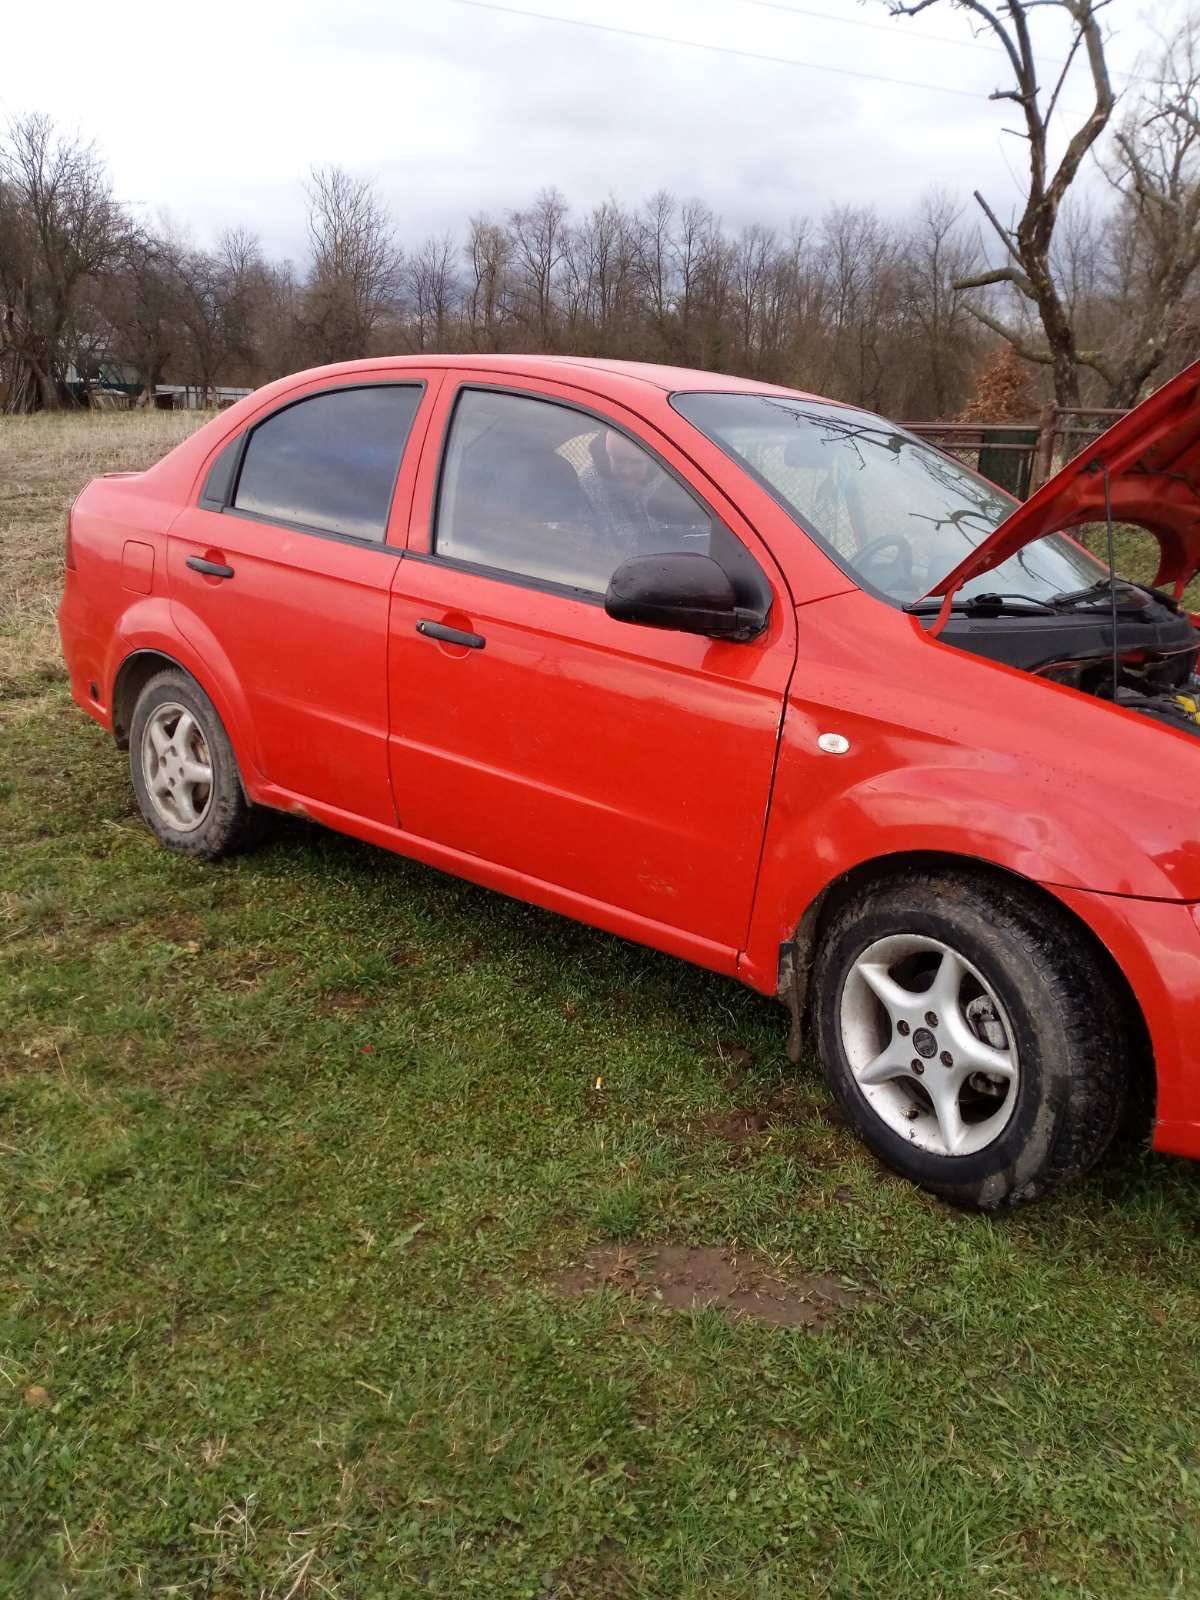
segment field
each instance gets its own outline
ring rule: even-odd
[[[881,1172],[839,1123],[815,1069],[787,1065],[782,1012],[730,983],[332,835],[288,822],[258,852],[212,868],[158,850],[136,816],[122,757],[65,695],[52,625],[66,505],[94,471],[147,463],[182,434],[187,417],[0,419],[0,1594],[6,1596],[487,1597],[491,1600],[738,1600],[782,1596],[949,1600],[1187,1597],[1199,1582],[1200,1174],[1184,1162],[1127,1154],[1082,1188],[998,1222],[957,1214]],[[712,1283],[718,1305],[678,1308],[691,1279]]]

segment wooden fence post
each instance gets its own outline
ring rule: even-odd
[[[1039,432],[1030,491],[1035,492],[1053,473],[1055,439],[1057,435],[1059,417],[1057,405],[1049,401],[1040,413]]]

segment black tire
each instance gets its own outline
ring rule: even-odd
[[[1032,891],[984,874],[913,868],[859,889],[834,908],[821,934],[810,993],[822,1065],[831,1089],[852,1126],[876,1155],[903,1176],[955,1205],[989,1211],[1026,1202],[1087,1171],[1103,1156],[1119,1127],[1131,1082],[1137,1043],[1102,958],[1064,911]],[[958,1078],[938,1079],[939,1061],[953,1069],[945,1019],[936,1041],[920,1026],[899,1038],[901,1008],[890,996],[874,1023],[866,1015],[876,991],[855,965],[865,954],[875,974],[919,973],[923,954],[901,957],[897,968],[886,967],[888,953],[905,949],[904,938],[946,946],[968,964],[955,1015],[965,1021],[978,998],[964,1006],[961,999],[983,979],[985,1024],[971,1024],[982,1043],[986,1026],[1015,1071],[1014,1080],[980,1074],[962,1080],[964,1098],[952,1100],[977,1112],[977,1125],[961,1138],[991,1141],[964,1154],[952,1153],[925,1085],[957,1084]],[[847,1053],[854,1050],[861,1070],[875,1043],[862,1030],[877,1025],[882,1053],[913,1051],[912,1072],[863,1088]],[[904,1136],[894,1124],[907,1118],[926,1132]],[[921,987],[920,976],[896,988]],[[991,1123],[1008,1120],[991,1136]],[[886,962],[875,965],[875,947]]]
[[[144,821],[162,844],[172,851],[198,859],[212,860],[234,852],[252,841],[254,812],[244,793],[232,747],[212,702],[194,679],[180,669],[169,669],[148,680],[137,699],[130,724],[129,759],[132,784]],[[173,783],[165,768],[150,771],[155,761],[148,746],[150,723],[159,731],[171,728],[175,707],[195,719],[191,753],[206,760],[212,775],[210,784],[190,784],[188,802],[197,819],[189,824],[182,815],[174,818],[152,794],[151,783]],[[163,757],[177,763],[187,751]]]

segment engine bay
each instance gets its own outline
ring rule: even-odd
[[[1200,680],[1196,674],[1200,634],[1183,607],[1160,590],[1119,579],[1114,588],[1106,578],[1090,588],[1040,601],[1026,596],[980,593],[954,602],[939,636],[946,643],[1109,700],[1200,738]],[[926,605],[910,608],[926,621]],[[1114,653],[1114,605],[1117,643]]]

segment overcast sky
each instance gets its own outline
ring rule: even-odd
[[[250,227],[272,255],[300,257],[304,249],[303,175],[314,164],[337,163],[376,180],[406,244],[461,223],[474,210],[502,214],[554,183],[579,212],[611,195],[633,204],[659,188],[704,199],[733,226],[757,220],[778,226],[836,203],[869,204],[897,214],[933,184],[967,195],[980,186],[1001,208],[1012,201],[1025,147],[1007,134],[1017,108],[986,99],[1004,79],[1004,61],[945,0],[917,19],[889,19],[883,0],[514,0],[512,8],[446,0],[211,0],[198,7],[158,0],[47,0],[6,7],[0,119],[31,110],[49,111],[65,129],[97,140],[121,197],[153,215],[165,210],[204,245],[227,223]],[[1182,0],[1113,0],[1105,15],[1117,88],[1177,15]],[[1077,110],[1089,106],[1085,67],[1064,99]],[[1059,53],[1066,30],[1046,27],[1047,56]],[[631,37],[621,29],[695,44]]]

